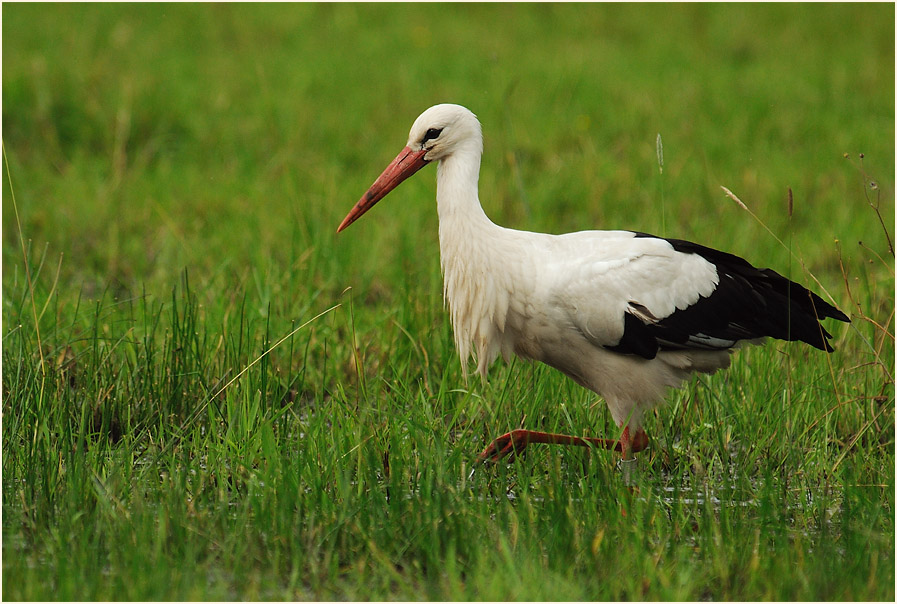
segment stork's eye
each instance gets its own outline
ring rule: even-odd
[[[443,129],[442,128],[436,129],[438,128],[431,128],[427,130],[421,143],[425,143],[429,140],[437,138],[441,133]]]

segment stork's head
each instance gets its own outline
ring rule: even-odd
[[[440,104],[429,108],[416,119],[410,131],[407,145],[408,149],[425,151],[425,161],[441,160],[450,155],[459,148],[472,146],[482,152],[482,137],[480,123],[472,112],[463,106],[452,104]]]
[[[356,204],[338,227],[338,233],[356,220],[403,181],[432,161],[445,160],[454,153],[464,151],[478,154],[482,152],[482,137],[480,125],[474,114],[463,106],[451,104],[440,104],[429,108],[416,119],[410,131],[407,145],[382,173]]]

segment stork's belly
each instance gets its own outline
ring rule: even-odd
[[[549,333],[541,335],[530,329],[527,335],[517,338],[514,344],[514,351],[520,357],[539,361],[557,369],[582,386],[591,390],[605,399],[616,423],[621,426],[628,423],[633,427],[640,425],[643,413],[662,402],[669,388],[680,387],[693,371],[711,372],[729,365],[729,354],[725,351],[662,351],[653,359],[646,359],[636,355],[620,354],[593,344],[573,330],[566,332],[563,340]]]
[[[557,369],[581,385],[606,398],[625,398],[640,401],[662,397],[665,388],[679,384],[686,374],[669,379],[665,376],[658,375],[654,367],[665,364],[654,359],[649,360],[635,355],[623,355],[595,346],[579,335],[563,340],[525,340],[514,348],[519,356],[539,361]]]

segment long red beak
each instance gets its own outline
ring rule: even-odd
[[[337,232],[341,232],[360,217],[402,182],[430,162],[424,158],[427,150],[414,150],[406,146],[381,174],[351,210],[338,227]]]

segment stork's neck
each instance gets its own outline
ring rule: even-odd
[[[482,209],[478,196],[478,181],[482,148],[472,144],[469,148],[461,149],[440,161],[437,168],[437,205],[440,228],[440,240],[447,233],[446,229],[461,228],[466,231],[461,225],[492,224]]]
[[[456,152],[438,163],[437,196],[441,264],[444,275],[444,295],[450,309],[456,344],[466,373],[466,361],[473,353],[477,360],[477,370],[484,378],[488,367],[502,349],[503,340],[496,336],[503,331],[508,310],[507,266],[502,261],[501,246],[506,230],[493,224],[483,211],[478,196],[478,179],[482,147],[471,146],[468,152]]]

